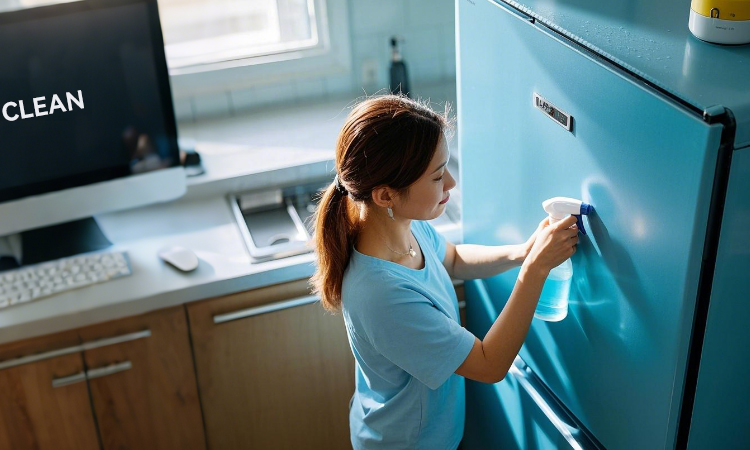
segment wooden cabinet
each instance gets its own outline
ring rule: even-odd
[[[308,294],[307,279],[188,305],[195,360],[209,448],[216,449],[350,449],[348,410],[351,397],[354,391],[354,364],[341,315],[328,313]]]
[[[140,316],[102,324],[79,330],[83,342],[95,342],[117,336],[126,336],[148,331],[149,336],[111,345],[85,350],[83,354],[88,371],[88,381],[102,443],[104,450],[138,449],[169,450],[205,449],[206,445],[189,340],[189,336],[184,307],[176,307]]]
[[[78,450],[99,449],[96,426],[91,409],[88,391],[85,383],[72,383],[53,386],[53,380],[72,380],[84,373],[84,362],[81,353],[77,352],[0,369],[0,449],[15,450],[29,449],[44,450]],[[50,350],[55,342],[64,346],[78,344],[78,339],[74,332],[52,337],[8,345],[0,349],[0,361],[26,356],[35,351]]]
[[[293,282],[216,298],[57,334],[0,345],[0,450],[177,449],[234,449],[350,449],[348,409],[354,390],[354,363],[341,314],[328,314],[309,292],[307,280]],[[456,284],[459,300],[463,299],[463,285]]]
[[[56,335],[9,344],[0,348],[0,449],[155,449],[205,449],[205,439],[189,343],[189,337],[184,307],[177,307],[144,315],[102,324]]]

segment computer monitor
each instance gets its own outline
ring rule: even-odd
[[[173,107],[156,0],[91,0],[0,13],[0,236],[88,217],[101,213],[170,200],[183,195],[186,189],[185,172],[180,164]]]

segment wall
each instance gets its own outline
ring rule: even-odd
[[[454,0],[348,0],[352,71],[348,74],[316,78],[300,78],[286,83],[266,85],[238,91],[229,91],[177,100],[175,104],[175,111],[179,121],[188,122],[210,117],[229,116],[274,104],[298,103],[358,93],[372,94],[388,86],[388,68],[390,61],[390,37],[395,34],[403,37],[405,41],[401,46],[403,56],[408,68],[413,90],[418,92],[418,85],[455,79],[455,45]],[[374,82],[368,82],[371,77],[363,70],[365,66],[374,67]]]

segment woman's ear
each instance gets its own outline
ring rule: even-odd
[[[374,188],[371,195],[373,202],[378,206],[385,208],[393,205],[395,193],[392,189],[386,186],[379,186]]]

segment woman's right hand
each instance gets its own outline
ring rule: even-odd
[[[529,253],[524,262],[524,266],[538,270],[543,272],[546,277],[550,270],[559,265],[572,256],[575,252],[578,241],[578,230],[575,216],[570,216],[549,226],[549,221],[547,217],[541,222],[536,233],[536,238]]]

